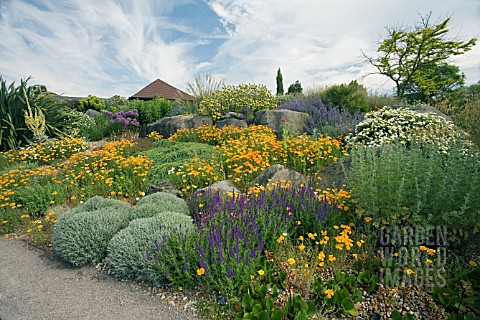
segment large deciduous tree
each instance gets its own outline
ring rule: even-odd
[[[459,80],[459,70],[453,66],[448,64],[449,59],[454,56],[463,54],[471,49],[475,44],[477,39],[473,38],[465,42],[460,40],[456,37],[452,38],[447,35],[449,31],[447,26],[451,18],[434,23],[430,21],[432,12],[425,16],[421,16],[421,21],[413,27],[406,28],[402,27],[387,27],[388,36],[379,43],[376,56],[368,56],[364,53],[365,58],[377,69],[377,73],[386,76],[396,84],[396,95],[403,98],[406,93],[412,94],[411,90],[415,88],[425,98],[445,88],[445,83],[451,85],[452,79],[443,79],[437,82],[435,78],[451,74],[455,70],[454,78]]]

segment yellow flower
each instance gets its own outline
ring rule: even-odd
[[[364,219],[367,223],[371,221],[373,219],[370,217],[365,217]]]
[[[286,261],[291,265],[295,263],[295,259],[294,258],[290,258]]]
[[[325,259],[325,253],[322,251],[318,253],[318,259],[322,261]]]
[[[39,229],[43,229],[43,225],[38,225],[37,228]]]
[[[333,255],[329,255],[328,260],[331,261],[335,261],[336,259],[337,258]]]
[[[339,250],[343,250],[343,244],[340,243],[336,245],[336,248]]]
[[[436,252],[436,250],[434,249],[428,249],[427,251],[429,255],[434,255]]]
[[[474,260],[470,260],[469,263],[471,266],[476,267],[477,265],[477,264]]]
[[[249,278],[254,279],[254,276],[252,275],[249,276],[251,277]]]
[[[28,233],[32,232],[32,229],[28,229],[27,232]]]
[[[297,238],[301,241],[304,241],[304,237],[303,236],[299,236],[299,238]]]
[[[423,246],[421,246],[418,248],[422,251],[426,251],[427,249],[427,247],[422,245]]]
[[[258,274],[262,276],[263,275],[265,274],[264,270],[261,269],[257,271]]]
[[[205,273],[205,272],[204,268],[199,268],[201,269],[197,269],[197,275],[204,275]]]
[[[327,296],[328,300],[329,299],[333,296],[334,296],[334,291],[330,289],[325,290],[324,292]]]
[[[394,253],[394,256],[397,257],[400,255],[398,253]]]
[[[356,253],[352,254],[352,256],[356,259],[358,259],[358,254],[354,254]]]
[[[301,252],[302,251],[305,249],[305,245],[302,244],[298,246],[298,248]]]
[[[433,262],[431,259],[427,259],[426,261],[427,263],[432,264]]]
[[[312,240],[315,240],[315,237],[318,235],[316,233],[312,234],[313,233],[308,233],[308,237]]]
[[[77,197],[75,196],[71,196],[71,198],[70,198],[72,201],[77,199]]]
[[[362,242],[361,241],[357,241],[357,246],[360,247],[362,246]]]
[[[410,275],[416,273],[411,269],[407,269],[405,272]]]
[[[277,243],[281,243],[285,238],[282,234],[277,240]]]
[[[336,225],[334,225],[334,229],[338,229],[340,228]]]

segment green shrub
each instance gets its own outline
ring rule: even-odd
[[[206,159],[210,159],[214,153],[214,149],[212,146],[201,143],[185,142],[173,142],[166,140],[161,140],[155,144],[156,147],[143,152],[141,153],[153,161],[153,167],[150,172],[150,176],[153,182],[157,182],[163,180],[170,180],[173,182],[177,177],[173,174],[177,171],[174,170],[186,162],[194,158]]]
[[[170,115],[172,106],[170,101],[157,96],[154,99],[146,101],[138,100],[134,100],[130,101],[128,105],[128,109],[137,109],[139,113],[139,117],[138,119],[141,126],[156,122],[162,118]]]
[[[101,261],[106,256],[108,243],[115,234],[128,225],[129,217],[129,210],[110,207],[89,212],[84,211],[80,212],[76,211],[69,218],[69,212],[64,213],[58,220],[55,226],[52,236],[52,241],[54,248],[56,254],[66,261],[76,266],[81,266]]]
[[[367,90],[363,86],[358,84],[356,81],[351,81],[348,85],[344,84],[338,85],[334,85],[326,89],[323,93],[323,99],[325,103],[342,108],[348,111],[353,114],[359,110],[363,112],[369,111],[368,100],[368,95]]]
[[[100,114],[93,118],[90,118],[90,120],[85,120],[80,123],[78,135],[90,141],[97,141],[102,139],[110,135],[114,132],[119,130],[123,127],[118,123],[112,123],[106,115]]]
[[[64,107],[68,109],[61,108],[59,111],[54,109],[46,114],[47,121],[51,117],[55,117],[54,115],[55,113],[60,126],[58,126],[60,133],[58,136],[75,137],[82,137],[90,135],[91,130],[95,130],[95,120],[84,113],[70,108],[66,106]]]
[[[264,109],[274,109],[277,105],[275,97],[271,93],[266,86],[253,84],[243,84],[239,85],[231,85],[223,87],[222,89],[215,92],[210,96],[205,96],[200,102],[198,112],[202,115],[209,115],[215,120],[219,119],[224,114],[229,111],[238,112],[243,112],[247,111],[254,112]]]
[[[410,143],[416,141],[427,143],[433,143],[440,144],[444,153],[449,143],[459,141],[464,137],[464,133],[452,123],[435,114],[427,113],[420,113],[403,108],[395,109],[389,107],[385,107],[380,110],[367,113],[364,121],[357,125],[355,129],[355,136],[347,136],[346,140],[349,145],[363,144],[370,146],[379,146],[395,142],[406,143]]]
[[[157,214],[157,213],[165,211],[181,213],[187,215],[189,214],[187,203],[182,199],[172,194],[163,192],[157,192],[140,199],[136,206],[132,211],[131,215],[131,219],[144,218],[151,217]]]
[[[435,103],[435,105],[439,110],[448,115],[453,117],[457,125],[470,134],[470,139],[478,146],[480,146],[480,82],[457,90],[444,96],[440,100]]]
[[[151,254],[155,252],[156,244],[171,236],[173,230],[177,229],[184,231],[190,232],[194,229],[192,219],[184,214],[176,212],[163,211],[152,217],[133,220],[127,227],[116,234],[111,240],[108,246],[108,262],[115,276],[121,279],[131,279],[139,281],[146,281],[157,285],[165,282],[165,274],[160,274],[156,272],[151,262],[147,260],[147,251]],[[177,266],[178,269],[182,269]]]
[[[92,109],[97,111],[102,112],[106,109],[106,105],[104,101],[98,97],[96,96],[89,95],[88,97],[81,99],[77,107],[79,111],[83,112],[89,109]]]
[[[376,147],[359,148],[351,150],[351,167],[348,177],[348,183],[352,190],[352,198],[358,201],[358,208],[366,214],[378,217],[380,221],[386,224],[404,223],[421,225],[430,224],[451,226],[455,228],[462,228],[470,230],[479,225],[480,205],[480,153],[476,150],[466,151],[462,145],[454,144],[449,146],[447,155],[439,152],[438,147],[431,145],[422,145],[414,143],[409,146],[402,144],[393,144]]]
[[[15,191],[15,196],[22,204],[25,209],[32,213],[38,213],[52,206],[52,201],[56,204],[60,204],[65,202],[67,196],[65,187],[60,184],[49,181],[44,181],[44,183],[33,183],[24,187],[25,188],[20,188]]]

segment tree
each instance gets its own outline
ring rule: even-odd
[[[303,91],[301,84],[298,79],[294,84],[291,84],[288,88],[287,94],[290,95],[292,95],[301,94]]]
[[[449,31],[447,27],[450,17],[433,25],[430,21],[432,13],[430,12],[427,16],[421,17],[421,21],[411,28],[393,27],[387,27],[388,37],[379,43],[376,57],[371,57],[363,54],[369,63],[373,65],[378,70],[378,74],[384,75],[391,79],[396,85],[396,96],[403,97],[409,88],[415,87],[415,82],[419,83],[418,89],[428,96],[430,92],[438,91],[438,84],[434,81],[422,81],[432,75],[433,71],[445,65],[452,56],[460,55],[470,50],[475,44],[477,39],[473,38],[466,42],[461,41],[457,38],[449,38],[447,35]]]
[[[277,96],[284,95],[283,74],[282,76],[281,69],[279,68],[277,72],[276,81],[276,94]]]
[[[445,63],[441,63],[437,65],[423,65],[414,77],[410,84],[407,85],[405,89],[405,97],[409,100],[416,100],[430,102],[434,101],[439,96],[450,93],[465,84],[465,76],[457,66]]]

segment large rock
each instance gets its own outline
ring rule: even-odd
[[[96,118],[98,116],[102,114],[102,113],[93,109],[89,109],[85,111],[85,113],[88,117],[92,118]]]
[[[163,192],[172,194],[179,197],[182,195],[182,192],[175,187],[170,181],[166,180],[162,180],[154,184],[151,185],[146,189],[145,194],[148,195],[159,192]]]
[[[241,194],[241,192],[238,188],[232,181],[228,180],[221,180],[223,181],[218,181],[206,188],[203,188],[196,191],[198,192],[202,192],[207,190],[214,191],[222,193],[230,193]]]
[[[448,121],[454,122],[454,119],[451,117],[445,114],[436,108],[432,106],[426,104],[422,104],[415,107],[414,110],[415,111],[419,113],[433,113],[437,115],[442,117]]]
[[[182,115],[170,117],[163,118],[156,122],[151,124],[146,125],[140,132],[141,139],[150,133],[155,131],[162,135],[165,138],[167,138],[174,134],[177,130],[186,128],[189,129],[195,128],[207,124],[212,125],[213,123],[212,118],[208,116],[201,116],[194,114],[189,114],[187,115]]]
[[[232,126],[244,128],[248,126],[246,121],[234,118],[229,117],[227,118],[221,119],[216,122],[216,126],[220,129],[227,126]]]
[[[291,136],[297,136],[302,134],[306,132],[305,129],[309,122],[309,115],[306,113],[289,110],[280,109],[282,110],[261,110],[255,113],[254,124],[259,125],[265,125],[272,129],[278,138],[282,138],[284,128],[286,128]]]
[[[265,169],[260,175],[255,178],[251,184],[252,187],[259,186],[265,186],[273,184],[289,184],[292,186],[298,186],[302,184],[306,185],[308,181],[306,177],[299,173],[293,170],[289,169],[284,166],[279,164],[275,164]]]

